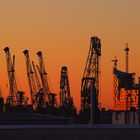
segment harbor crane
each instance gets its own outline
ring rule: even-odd
[[[23,52],[25,56],[26,66],[26,68],[28,80],[30,92],[32,104],[33,105],[33,109],[34,111],[38,111],[44,106],[43,102],[44,94],[42,90],[41,89],[41,83],[40,85],[39,81],[35,67],[33,62],[31,63],[30,59],[29,52],[28,50],[24,50]],[[34,72],[33,70],[34,67]],[[33,69],[32,67],[33,65]]]
[[[99,77],[101,70],[100,71],[100,66],[101,48],[101,42],[99,38],[97,37],[91,37],[90,47],[88,55],[84,72],[81,85],[81,115],[83,119],[83,122],[89,123],[90,122],[91,124],[96,123],[98,123],[99,117],[99,103],[98,98],[100,93],[99,92]]]
[[[7,69],[9,82],[10,90],[9,97],[8,95],[6,103],[10,105],[8,106],[11,107],[13,106],[26,104],[26,102],[24,96],[25,93],[23,91],[19,91],[17,85],[15,75],[15,55],[13,55],[13,60],[11,57],[10,51],[9,47],[5,47],[4,50],[6,54]]]
[[[41,81],[43,87],[44,93],[44,100],[47,107],[49,107],[53,108],[58,106],[56,99],[56,94],[51,92],[49,85],[47,72],[46,71],[44,63],[43,56],[41,51],[38,51],[37,54],[39,61],[39,65],[37,65],[38,71],[40,75]]]
[[[63,111],[64,109],[64,113],[71,115],[75,113],[76,111],[74,106],[73,99],[71,96],[70,89],[69,81],[68,72],[68,68],[65,66],[64,65],[61,69],[60,84],[60,107]]]

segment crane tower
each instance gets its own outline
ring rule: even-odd
[[[27,73],[29,86],[31,96],[31,100],[33,104],[34,102],[34,98],[37,92],[36,86],[35,83],[34,73],[32,69],[31,61],[30,60],[29,51],[28,50],[24,50],[23,52],[25,56],[26,65],[26,69]]]
[[[56,94],[51,92],[50,89],[48,81],[48,76],[45,68],[42,52],[40,51],[38,52],[37,53],[39,60],[39,66],[37,65],[38,70],[40,75],[41,81],[43,87],[45,99],[44,99],[47,106],[55,108],[53,107],[57,106],[56,95]]]
[[[12,60],[10,52],[9,47],[5,47],[4,50],[6,54],[7,67],[9,82],[10,90],[10,94],[7,99],[10,101],[10,104],[14,104],[16,102],[17,94],[17,87],[15,77],[15,69],[14,71],[15,63],[15,55],[13,55],[13,60]]]
[[[64,113],[68,115],[68,114],[70,115],[74,115],[75,112],[76,114],[75,106],[74,108],[73,98],[71,97],[70,88],[68,74],[68,68],[65,66],[64,65],[61,69],[60,84],[60,107],[64,112]]]
[[[61,70],[61,74],[60,85],[60,106],[65,106],[67,104],[67,100],[71,99],[70,98],[70,89],[68,75],[68,71],[67,67],[63,66]]]
[[[24,92],[23,91],[19,91],[17,85],[15,75],[15,55],[13,55],[13,60],[12,60],[9,47],[5,47],[4,50],[6,54],[7,67],[8,75],[10,89],[10,93],[8,97],[7,98],[7,105],[8,103],[11,108],[11,106],[22,105],[27,101],[23,100],[25,99],[23,95],[24,95]]]
[[[98,117],[99,108],[98,104],[99,88],[99,81],[100,69],[100,65],[101,47],[101,42],[99,38],[97,37],[91,37],[90,47],[88,55],[84,72],[81,85],[81,112],[83,117],[84,115],[85,120],[90,121],[92,123],[97,123]]]

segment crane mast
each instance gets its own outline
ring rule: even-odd
[[[19,91],[17,85],[15,75],[15,55],[13,55],[13,60],[11,57],[10,51],[9,47],[5,47],[4,50],[6,54],[7,67],[8,75],[9,82],[10,88],[10,93],[8,97],[7,98],[7,103],[8,107],[7,105],[8,109],[10,106],[10,108],[14,106],[19,106],[21,107],[23,105],[27,105],[27,98],[25,98],[24,93],[25,95],[24,91]]]
[[[73,101],[73,98],[71,97],[70,88],[69,81],[68,72],[68,68],[65,66],[64,65],[61,69],[60,82],[60,107],[65,115],[74,115],[76,112]]]
[[[35,100],[36,99],[34,99],[37,92],[37,89],[35,83],[34,73],[32,69],[31,61],[30,60],[29,51],[28,50],[24,50],[23,52],[25,56],[26,66],[27,75],[28,79],[29,86],[31,97],[32,104],[34,104]]]
[[[48,81],[47,74],[45,67],[43,58],[42,53],[40,50],[37,54],[39,59],[39,67],[38,68],[40,75],[42,83],[42,84],[44,88],[47,92],[48,95],[50,92]]]
[[[39,78],[38,75],[34,62],[32,60],[32,64],[34,72],[35,79],[37,87],[37,91],[38,91],[35,96],[35,100],[37,104],[36,111],[41,111],[45,106],[44,94],[44,90],[43,89]]]
[[[42,88],[42,86],[40,82],[36,68],[34,62],[32,60],[32,64],[34,72],[35,78],[37,85],[38,90],[40,91]]]
[[[15,104],[18,99],[17,90],[17,86],[15,76],[15,55],[13,55],[13,60],[12,60],[10,52],[9,47],[5,47],[4,50],[6,54],[7,67],[8,75],[10,89],[10,93],[7,99],[8,101],[11,105]]]
[[[66,66],[63,66],[61,70],[60,85],[60,106],[67,106],[68,103],[71,98],[70,92],[70,88],[68,74],[68,70]]]
[[[88,55],[84,72],[81,85],[81,111],[87,121],[91,120],[91,123],[97,123],[98,118],[99,104],[98,106],[99,87],[99,83],[100,65],[101,47],[101,42],[99,38],[97,37],[91,37],[90,47]]]
[[[43,58],[42,53],[40,50],[38,53],[37,51],[37,53],[39,60],[39,66],[37,66],[40,76],[43,88],[44,89],[45,103],[50,106],[53,107],[56,105],[57,107],[56,97],[55,99],[56,94],[52,93],[51,92],[49,86],[47,74],[45,67]]]

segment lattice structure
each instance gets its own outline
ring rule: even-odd
[[[70,88],[69,81],[68,72],[68,68],[65,66],[63,66],[61,70],[60,83],[60,106],[62,107],[71,108],[69,109],[74,109],[74,107],[73,98],[71,97]]]
[[[11,106],[20,105],[25,104],[25,100],[24,95],[25,93],[23,91],[19,91],[18,88],[16,81],[15,74],[15,55],[13,55],[13,59],[11,56],[9,47],[5,47],[4,50],[6,54],[7,69],[9,82],[10,89],[10,93],[6,100],[6,103],[10,105]]]
[[[37,93],[37,89],[35,81],[34,73],[32,67],[30,59],[29,52],[28,50],[24,50],[23,52],[25,56],[26,66],[27,75],[28,79],[29,87],[31,96],[31,100],[34,105],[35,100],[34,102],[35,99],[34,99]]]
[[[58,107],[58,104],[56,98],[56,94],[51,92],[49,85],[48,76],[48,74],[47,74],[44,62],[43,56],[41,51],[37,52],[37,53],[39,61],[39,67],[37,64],[38,71],[40,75],[41,81],[43,87],[44,95],[44,99],[45,97],[44,102],[45,104],[50,107]]]
[[[4,48],[4,50],[6,54],[7,68],[9,83],[10,89],[10,93],[8,97],[9,99],[7,100],[9,100],[11,104],[15,104],[17,99],[17,86],[15,76],[15,55],[13,55],[13,60],[11,56],[9,47],[5,47],[7,48]]]
[[[97,114],[98,114],[99,108],[99,99],[98,101],[99,93],[99,84],[100,66],[101,48],[101,42],[99,38],[97,37],[91,37],[90,47],[89,51],[85,68],[82,80],[81,87],[81,111],[83,115],[87,120],[91,119],[91,122],[95,123],[97,122],[97,118],[99,118]]]

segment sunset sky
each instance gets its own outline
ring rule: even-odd
[[[130,65],[129,67],[131,72],[136,72],[136,77],[140,76],[140,60],[139,62],[140,54],[140,0],[0,0],[0,88],[4,97],[8,95],[8,91],[7,86],[8,80],[6,62],[5,54],[3,48],[7,46],[10,47],[11,54],[16,54],[16,72],[19,89],[26,91],[26,94],[29,95],[28,83],[26,74],[25,59],[23,53],[22,53],[24,49],[28,49],[32,60],[38,65],[38,59],[36,53],[38,51],[42,51],[43,53],[45,64],[51,84],[52,90],[58,93],[59,91],[59,86],[61,66],[65,65],[68,66],[70,83],[71,93],[74,99],[74,102],[79,109],[80,105],[80,89],[81,81],[89,49],[90,37],[93,36],[97,36],[101,39],[102,49],[101,68],[102,66],[101,75],[101,95],[102,107],[112,108],[113,99],[112,70],[113,65],[111,61],[115,55],[119,58],[118,66],[121,70],[125,70],[125,53],[124,51],[125,43],[128,42],[130,50]]]

